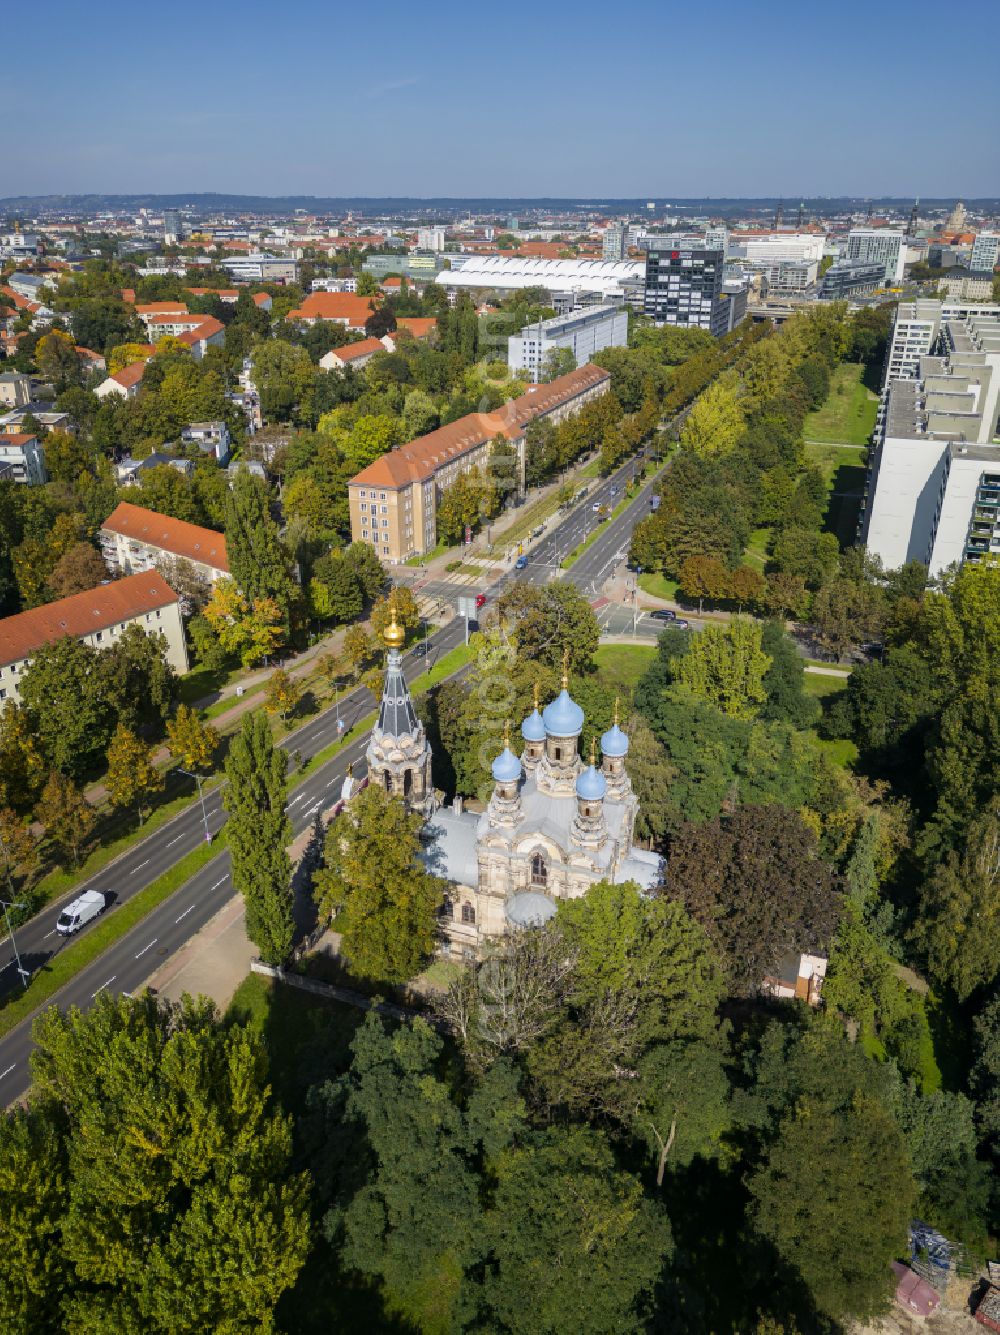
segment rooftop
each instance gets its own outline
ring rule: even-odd
[[[109,531],[162,549],[176,556],[229,572],[225,535],[212,530],[122,501],[102,525],[102,531]]]
[[[81,637],[177,602],[177,596],[156,571],[130,576],[0,620],[0,664],[5,665],[28,657],[41,646],[68,636]]]
[[[529,387],[524,394],[493,413],[472,413],[385,454],[352,478],[350,484],[401,487],[432,476],[438,468],[500,434],[513,438],[518,437],[531,420],[555,408],[583,391],[611,379],[608,372],[593,364],[589,364],[545,384]]]

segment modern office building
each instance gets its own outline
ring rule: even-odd
[[[992,275],[956,274],[942,279],[938,285],[938,290],[947,301],[990,302],[992,297],[993,285]]]
[[[825,238],[822,234],[777,232],[767,233],[745,232],[733,232],[729,234],[726,250],[727,259],[737,259],[745,262],[744,267],[768,267],[782,261],[820,263],[824,252]]]
[[[885,270],[883,262],[879,260],[872,261],[843,259],[834,263],[824,274],[820,283],[819,296],[821,300],[841,300],[873,293],[885,286]]]
[[[869,551],[880,557],[886,569],[894,569],[913,559],[926,563],[933,579],[953,565],[1000,553],[1000,441],[997,418],[1000,411],[1000,323],[995,318],[971,316],[941,321],[938,355],[921,356],[916,378],[887,380],[876,426],[859,532]]]
[[[371,274],[380,280],[392,275],[404,276],[411,280],[419,282],[432,282],[446,263],[446,257],[439,253],[421,255],[417,254],[401,255],[373,254],[364,260],[362,266],[363,271]],[[342,289],[329,288],[326,290],[338,290],[355,291],[354,287]]]
[[[885,285],[897,284],[902,279],[905,259],[905,237],[903,231],[886,228],[855,228],[849,232],[845,259],[858,260],[883,263]]]
[[[256,281],[283,284],[297,282],[298,266],[295,260],[261,253],[251,253],[246,255],[223,258],[220,262],[234,280],[246,282]]]
[[[157,572],[146,572],[106,583],[87,591],[54,601],[0,620],[0,709],[8,701],[20,703],[19,684],[34,655],[41,646],[71,636],[97,649],[106,649],[113,645],[129,625],[138,625],[146,634],[161,633],[166,641],[166,660],[178,674],[185,674],[189,668],[179,597]]]
[[[970,256],[969,267],[974,274],[980,274],[992,276],[994,270],[1000,262],[1000,232],[991,232],[983,231],[976,235]]]
[[[618,224],[612,224],[605,230],[602,240],[602,257],[605,261],[616,262],[624,261],[627,253],[628,231],[625,226]]]
[[[394,563],[428,552],[437,542],[436,509],[441,493],[461,474],[486,465],[493,440],[502,435],[514,446],[517,454],[516,476],[510,483],[519,492],[523,490],[525,433],[530,422],[544,417],[556,424],[611,388],[609,372],[589,364],[546,384],[529,387],[524,394],[492,413],[473,413],[386,453],[354,477],[348,484],[352,540],[370,542],[381,559]]]
[[[176,210],[165,210],[163,220],[163,235],[164,243],[168,245],[177,245],[183,237],[183,227],[180,212]]]
[[[528,371],[533,383],[538,383],[545,375],[550,354],[557,349],[568,349],[574,356],[577,367],[587,364],[598,350],[611,346],[626,346],[628,335],[628,316],[626,311],[613,305],[602,305],[583,309],[525,326],[518,335],[510,337],[508,344],[508,365],[513,372]]]
[[[724,258],[721,248],[711,250],[701,247],[678,247],[671,237],[651,239],[646,261],[644,311],[656,324],[705,329],[718,336],[727,332],[729,314],[722,298]]]

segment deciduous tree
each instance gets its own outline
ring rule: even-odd
[[[35,815],[44,827],[46,837],[78,866],[82,854],[96,826],[97,820],[96,812],[72,781],[58,770],[53,770],[49,776],[35,810]]]
[[[695,636],[689,650],[677,666],[677,681],[694,694],[707,700],[732,718],[752,718],[766,699],[763,678],[772,661],[762,649],[762,627],[747,618],[734,618],[723,626],[709,626]]]
[[[120,808],[136,805],[141,825],[144,816],[144,800],[164,788],[164,777],[152,762],[152,749],[123,724],[119,723],[108,747],[105,785],[112,803]]]
[[[169,747],[173,756],[183,768],[195,771],[206,771],[210,769],[220,741],[218,732],[200,716],[195,709],[185,704],[180,704],[175,717],[167,722],[167,734]]]
[[[279,667],[270,677],[265,689],[264,708],[270,713],[277,713],[283,722],[289,713],[293,712],[302,698],[302,688],[299,682]]]

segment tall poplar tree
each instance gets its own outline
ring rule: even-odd
[[[281,542],[277,526],[270,516],[267,489],[264,483],[246,470],[238,470],[226,504],[225,532],[230,573],[243,594],[251,603],[263,598],[275,599],[287,619],[294,592],[287,554]]]
[[[222,801],[230,816],[227,826],[233,882],[245,899],[247,933],[267,964],[283,965],[291,952],[294,930],[292,912],[291,863],[285,850],[293,835],[285,810],[287,755],[274,747],[270,729],[263,712],[255,711],[243,717],[241,730],[230,747],[225,766],[228,785]]]

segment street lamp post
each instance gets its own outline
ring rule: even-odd
[[[178,767],[179,772],[192,778],[196,781],[200,801],[203,820],[205,843],[211,843],[211,835],[208,827],[207,816],[203,792],[201,776],[196,773]]]
[[[10,908],[26,908],[25,904],[19,902],[0,900],[3,907],[5,922],[14,953],[17,971],[21,977],[24,988],[28,987],[29,972],[22,967],[21,960],[18,952],[13,928],[10,921],[9,912]],[[11,894],[13,889],[8,868],[8,881],[11,886]]]

